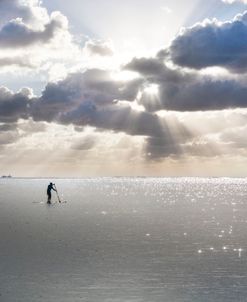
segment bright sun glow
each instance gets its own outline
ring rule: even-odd
[[[0,175],[28,176],[67,177],[96,176],[228,176],[247,176],[247,151],[246,138],[247,124],[246,75],[247,59],[246,46],[242,40],[243,32],[247,31],[246,0],[175,0],[126,0],[92,1],[72,0],[73,4],[64,0],[0,0]]]
[[[145,86],[144,92],[151,95],[157,95],[159,91],[159,86],[156,84],[152,84],[148,85],[146,88]]]
[[[113,80],[118,81],[123,81],[123,82],[132,80],[138,77],[138,73],[130,71],[119,71],[117,72],[113,72],[112,75]]]

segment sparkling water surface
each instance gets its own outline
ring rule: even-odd
[[[94,302],[220,302],[247,301],[247,179],[213,178],[204,179],[200,178],[87,178],[85,179],[57,179],[52,181],[56,183],[61,199],[68,203],[57,204],[54,192],[52,205],[46,205],[46,188],[50,180],[44,179],[0,179],[0,302],[75,302],[79,301]]]

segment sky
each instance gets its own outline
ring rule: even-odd
[[[150,176],[212,176],[247,177],[247,11],[247,0],[189,0],[185,1],[159,0],[69,0],[0,0],[0,175],[9,174],[20,177]]]

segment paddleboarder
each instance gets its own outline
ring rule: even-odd
[[[51,190],[57,191],[55,187],[54,189],[54,184],[52,183],[50,183],[47,188],[47,194],[48,198],[47,203],[50,204],[51,204],[51,199],[52,195],[51,194]]]

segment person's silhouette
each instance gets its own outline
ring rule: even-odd
[[[51,194],[51,190],[57,191],[56,190],[53,186],[55,184],[50,183],[47,188],[47,194],[48,198],[47,203],[50,204],[51,204],[51,199],[52,195]]]

